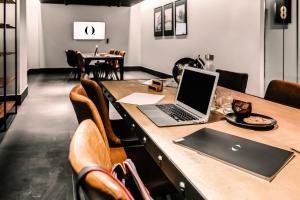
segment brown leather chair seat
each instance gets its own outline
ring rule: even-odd
[[[80,124],[72,138],[69,151],[69,160],[71,164],[72,168],[76,175],[80,174],[79,173],[84,167],[96,164],[107,171],[111,172],[112,168],[112,164],[110,154],[102,137],[100,133],[98,128],[92,120],[88,119],[89,120],[85,120]],[[103,173],[97,171],[93,171],[88,174],[85,178],[83,183],[82,188],[89,200],[108,199],[129,200],[130,198],[124,188],[119,185],[116,181],[109,176]]]
[[[287,81],[279,80],[272,80],[269,84],[264,98],[267,100],[282,104],[296,108],[300,108],[300,84],[295,83]]]
[[[223,87],[231,89],[237,91],[245,93],[247,85],[248,78],[248,74],[244,73],[239,73],[218,69],[215,71],[219,73],[219,78],[218,85]]]

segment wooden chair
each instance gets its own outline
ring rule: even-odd
[[[69,96],[76,114],[79,123],[80,123],[84,120],[89,119],[93,120],[94,122],[97,126],[100,132],[109,152],[110,152],[110,156],[112,160],[112,163],[117,163],[122,162],[127,159],[127,156],[124,147],[114,147],[110,148],[109,141],[117,146],[121,146],[121,141],[120,139],[116,137],[111,135],[107,135],[101,118],[96,107],[92,101],[87,97],[86,93],[83,88],[79,85],[76,85],[71,91]]]
[[[109,80],[109,77],[112,77],[112,79],[120,80],[119,79],[117,72],[120,70],[120,65],[119,60],[115,60],[111,62],[109,66],[108,78]],[[118,55],[122,56],[124,60],[126,52],[124,51],[115,51],[115,54]]]
[[[85,76],[81,78],[81,84],[85,90],[90,100],[95,104],[103,122],[107,135],[112,138],[118,138],[121,137],[122,139],[121,138],[122,145],[127,146],[132,145],[136,145],[140,144],[136,135],[131,132],[127,126],[127,130],[125,125],[121,123],[120,120],[115,124],[122,127],[112,127],[111,121],[109,118],[109,114],[107,102],[102,89],[97,82],[91,80],[86,76]],[[115,134],[114,130],[120,130],[115,133],[119,133],[119,137]]]
[[[124,60],[124,58],[126,53],[126,51],[123,51],[123,50],[118,53],[120,54],[116,54],[122,56]],[[116,62],[115,63],[114,68],[117,69],[121,68],[120,67],[120,65],[118,61]]]
[[[267,100],[282,104],[296,108],[300,109],[300,84],[295,83],[281,80],[272,80],[269,84],[264,98]]]
[[[95,80],[98,80],[100,75],[99,75],[101,72],[101,67],[94,65],[87,65],[85,60],[81,52],[79,50],[77,53],[78,64],[81,70],[81,73],[84,73],[90,75],[91,71],[92,72]]]
[[[81,52],[79,51],[77,51],[77,55],[78,65],[79,69],[80,67],[81,73],[85,73],[86,71],[86,67],[84,58]]]
[[[114,54],[116,50],[114,49],[110,49],[109,52],[109,54]]]
[[[218,85],[223,87],[231,89],[236,91],[245,93],[247,85],[248,78],[248,74],[244,73],[239,73],[218,69],[215,71],[219,73],[219,78]]]
[[[100,133],[98,128],[92,120],[88,119],[89,120],[85,120],[80,124],[72,138],[69,151],[69,160],[73,170],[78,177],[79,172],[87,166],[95,165],[95,164],[111,173],[112,168],[112,164],[109,151],[106,146],[105,142],[102,137]],[[117,182],[110,176],[106,174],[102,173],[98,171],[93,171],[88,173],[83,182],[82,187],[85,195],[90,199],[108,199],[129,200],[131,199],[128,193],[121,184]]]
[[[74,75],[74,79],[80,79],[81,73],[81,69],[79,67],[78,63],[77,52],[73,50],[67,50],[69,49],[65,50],[66,55],[67,59],[67,62],[70,67],[73,67],[74,71],[73,69]]]

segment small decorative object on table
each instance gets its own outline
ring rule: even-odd
[[[99,56],[104,57],[109,55],[106,53],[99,53]]]
[[[232,109],[235,113],[229,113],[225,115],[227,121],[232,124],[235,125],[247,128],[259,130],[269,130],[274,128],[274,126],[278,123],[272,118],[264,115],[253,113],[252,112],[252,105],[250,102],[246,102],[234,99],[232,105]]]
[[[215,71],[215,68],[213,63],[214,59],[214,55],[210,54],[206,54],[205,57],[205,64],[204,69],[210,71]]]
[[[241,118],[248,117],[251,115],[252,109],[252,104],[250,102],[246,102],[234,99],[232,103],[232,109],[237,116]]]
[[[98,45],[96,45],[94,53],[94,56],[96,56],[98,52]]]
[[[148,86],[148,88],[157,92],[162,92],[163,90],[163,81],[161,80],[152,80],[152,84]]]
[[[182,74],[184,67],[188,66],[189,67],[193,67],[203,69],[204,63],[204,61],[200,58],[200,54],[197,59],[193,59],[188,57],[184,58],[181,59],[176,62],[173,68],[172,73],[175,80],[178,83],[178,85],[181,79]]]

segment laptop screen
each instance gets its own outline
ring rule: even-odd
[[[210,101],[214,86],[216,77],[217,76],[204,73],[197,71],[193,71],[185,69],[183,74],[179,90],[177,96],[177,100],[183,103],[197,111],[201,113],[206,114],[208,110]]]

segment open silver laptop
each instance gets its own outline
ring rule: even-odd
[[[145,115],[159,127],[168,126],[184,125],[201,123],[205,123],[208,121],[210,113],[210,108],[212,103],[216,88],[219,76],[219,74],[215,72],[205,71],[197,68],[185,67],[183,72],[181,81],[178,88],[175,102],[172,104],[161,104],[143,105],[137,106]]]

